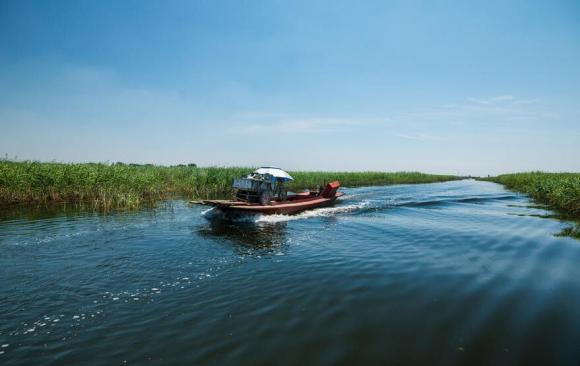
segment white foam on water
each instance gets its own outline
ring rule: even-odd
[[[362,201],[362,202],[355,204],[332,207],[320,208],[299,213],[295,215],[282,215],[278,214],[272,215],[259,215],[256,217],[254,222],[259,223],[273,223],[282,222],[320,217],[329,217],[337,214],[351,212],[367,207],[370,201]]]
[[[213,212],[214,210],[215,212],[215,207],[212,207],[208,209],[201,212],[201,215],[204,216],[210,216]]]
[[[305,211],[295,215],[273,214],[274,215],[254,214],[241,215],[233,217],[229,217],[221,211],[213,207],[202,212],[202,216],[209,220],[218,219],[223,219],[234,222],[243,223],[273,223],[291,221],[319,217],[327,217],[342,213],[352,212],[368,206],[370,202],[368,199],[354,204],[350,204],[331,207],[326,207]]]
[[[112,225],[108,224],[98,223],[96,227],[90,229],[80,230],[69,233],[55,233],[40,237],[32,237],[20,242],[15,242],[14,245],[36,245],[47,244],[55,241],[62,240],[73,239],[101,232],[112,232],[136,229],[143,229],[151,225],[148,221],[147,223],[117,224]],[[62,230],[68,229],[66,226]]]
[[[94,300],[82,308],[90,307],[90,311],[83,313],[79,311],[66,314],[47,314],[40,316],[37,321],[24,322],[17,328],[7,333],[10,336],[19,336],[26,335],[29,337],[33,337],[52,334],[52,333],[61,332],[67,328],[88,326],[99,319],[106,317],[106,306],[114,302],[117,304],[121,302],[135,304],[141,304],[153,301],[153,297],[162,296],[162,291],[169,294],[169,288],[173,288],[173,290],[182,290],[192,286],[199,287],[200,282],[216,277],[226,267],[247,259],[243,256],[236,256],[233,261],[230,259],[221,259],[214,265],[203,272],[193,272],[181,273],[171,281],[161,281],[158,283],[153,283],[146,287],[116,292],[107,291],[103,294],[98,295],[99,300]],[[4,344],[0,343],[0,350],[7,349],[9,344]]]

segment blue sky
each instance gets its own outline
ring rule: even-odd
[[[288,169],[351,170],[408,170],[479,175],[528,170],[580,171],[580,1],[487,1],[483,2],[409,1],[165,1],[0,1],[0,152],[11,158],[51,161],[115,161],[169,164],[195,162],[201,165],[277,165]]]

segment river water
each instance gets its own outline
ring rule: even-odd
[[[203,216],[204,208],[177,201],[135,212],[100,215],[70,211],[57,213],[30,211],[4,213],[0,222],[0,365],[13,365],[148,364],[235,365],[580,365],[580,241],[554,235],[570,224],[544,217],[550,211],[530,207],[529,199],[493,183],[466,180],[446,183],[343,189],[348,195],[334,206],[292,216],[259,216],[235,222],[209,221]]]

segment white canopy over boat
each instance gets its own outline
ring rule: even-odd
[[[254,173],[261,174],[269,174],[284,181],[290,181],[294,180],[287,172],[279,168],[273,167],[262,167],[254,171]]]

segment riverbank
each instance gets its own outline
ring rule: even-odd
[[[253,169],[249,167],[219,167],[167,166],[127,164],[83,163],[49,163],[29,161],[20,162],[5,160],[0,162],[0,207],[28,204],[68,203],[78,205],[85,205],[89,208],[102,210],[117,209],[130,209],[168,198],[209,199],[229,198],[232,194],[231,185],[232,179],[243,175]],[[435,175],[412,172],[307,172],[289,172],[296,179],[288,188],[296,191],[321,185],[333,180],[338,180],[346,187],[398,184],[431,183],[461,179],[461,177],[449,175]]]
[[[576,219],[580,219],[580,173],[553,173],[532,172],[528,173],[524,173],[506,174],[483,179],[485,180],[503,184],[506,188],[527,194],[538,202],[549,205],[559,210],[566,215]]]

